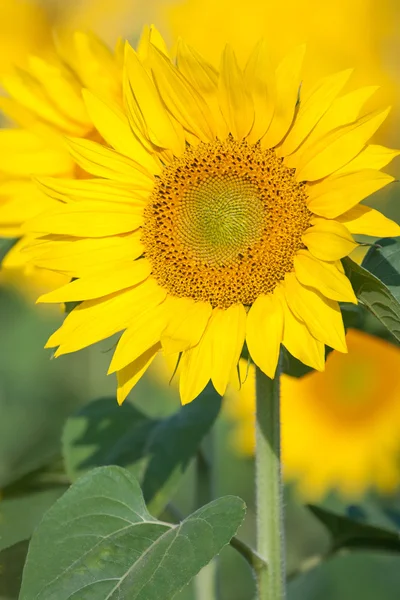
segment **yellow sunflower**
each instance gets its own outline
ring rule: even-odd
[[[327,3],[320,0],[309,0],[302,2],[295,0],[249,0],[245,2],[238,0],[178,0],[158,7],[165,15],[174,37],[183,36],[188,43],[192,44],[210,60],[217,58],[226,42],[231,43],[237,50],[239,62],[245,60],[256,39],[265,36],[273,46],[275,55],[281,58],[293,45],[305,42],[313,59],[306,61],[304,87],[327,73],[346,68],[350,65],[356,67],[353,82],[356,86],[373,83],[383,86],[378,96],[394,106],[394,113],[385,125],[385,139],[393,139],[393,129],[399,118],[400,83],[395,63],[391,58],[400,53],[400,39],[398,33],[398,26],[400,15],[400,3],[396,0],[340,0]]]
[[[126,43],[123,83],[123,111],[89,91],[84,94],[89,115],[106,144],[75,138],[68,140],[73,159],[96,178],[83,180],[42,179],[41,185],[60,205],[31,220],[27,229],[42,237],[31,249],[32,263],[68,274],[77,280],[40,298],[42,302],[81,301],[49,341],[47,347],[57,347],[56,355],[72,352],[123,330],[108,371],[118,375],[118,399],[121,403],[160,350],[181,355],[180,392],[184,404],[196,397],[211,379],[217,391],[223,395],[246,341],[252,360],[270,377],[274,376],[281,342],[297,359],[319,370],[324,370],[325,344],[346,353],[344,328],[338,301],[357,302],[339,260],[356,248],[353,232],[379,236],[400,234],[400,227],[376,211],[358,204],[362,199],[394,180],[379,170],[399,153],[367,142],[385,119],[388,109],[358,116],[374,87],[341,94],[352,72],[346,71],[321,79],[304,98],[299,95],[304,47],[295,48],[275,69],[271,65],[265,41],[258,43],[242,71],[230,46],[225,49],[219,71],[181,41],[174,65],[159,40],[139,54]]]
[[[31,55],[27,60],[27,67],[11,70],[3,76],[1,82],[9,97],[0,97],[0,107],[19,127],[0,130],[0,237],[22,237],[3,260],[2,280],[11,281],[23,271],[26,277],[34,275],[29,281],[41,286],[49,284],[55,287],[61,283],[59,274],[43,277],[40,272],[28,265],[24,249],[32,236],[23,236],[22,225],[30,218],[54,207],[55,202],[41,191],[33,179],[41,176],[84,178],[89,175],[73,160],[65,141],[65,136],[74,136],[90,139],[101,139],[87,112],[82,96],[83,87],[101,94],[111,102],[121,104],[122,73],[121,62],[94,34],[77,33],[59,47],[58,53],[47,59]]]
[[[347,336],[348,354],[332,353],[328,356],[325,373],[313,372],[299,379],[283,375],[281,381],[282,432],[284,476],[287,481],[295,481],[302,496],[310,501],[318,500],[332,490],[336,490],[349,497],[357,498],[372,487],[384,493],[393,492],[400,483],[400,407],[399,403],[400,385],[398,374],[400,367],[400,350],[389,343],[356,330],[350,330]],[[229,390],[226,405],[228,414],[236,423],[232,440],[235,448],[240,454],[253,455],[255,443],[255,378],[254,367],[241,360],[241,370],[244,382],[240,391]]]

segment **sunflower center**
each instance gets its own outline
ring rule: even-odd
[[[151,261],[153,277],[173,295],[210,302],[213,307],[226,308],[235,303],[250,305],[260,294],[271,292],[286,273],[292,270],[294,254],[303,246],[301,236],[309,226],[311,214],[307,208],[305,186],[295,180],[294,169],[287,168],[273,150],[263,150],[259,144],[251,145],[244,141],[239,142],[230,139],[189,147],[184,154],[166,167],[158,179],[145,211],[142,240],[147,258]]]

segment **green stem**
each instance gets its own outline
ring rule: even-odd
[[[257,553],[266,563],[265,567],[255,572],[258,589],[258,600],[285,600],[285,559],[283,513],[283,496],[281,474],[280,447],[280,406],[279,387],[280,369],[278,365],[277,373],[273,381],[256,366],[256,477],[257,481],[256,492],[257,522]]]
[[[198,450],[196,461],[196,503],[199,508],[210,502],[214,497],[214,486],[213,459],[213,436],[211,431],[205,441],[203,448],[207,447],[207,456],[202,449]],[[217,560],[213,559],[207,566],[203,568],[194,580],[195,592],[196,600],[217,600]]]

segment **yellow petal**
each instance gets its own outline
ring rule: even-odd
[[[354,122],[359,116],[361,110],[366,102],[377,90],[378,86],[371,86],[358,89],[336,99],[328,110],[314,128],[295,153],[285,158],[285,163],[288,167],[297,168],[303,154],[315,143],[320,140],[327,134],[335,129]]]
[[[107,268],[101,269],[97,271],[93,275],[78,279],[58,289],[45,294],[40,297],[37,302],[51,303],[56,302],[65,302],[89,300],[101,297],[136,285],[144,281],[151,274],[151,264],[145,259],[138,259],[140,260],[123,263],[118,263],[113,269]]]
[[[199,343],[194,347],[184,352],[180,362],[180,377],[179,386],[181,401],[184,405],[195,399],[204,389],[211,378],[212,370],[212,345],[213,333],[212,324],[214,317],[214,311],[209,321],[206,329]]]
[[[204,99],[208,106],[213,118],[219,139],[224,139],[228,134],[228,128],[221,111],[218,99],[218,72],[199,54],[194,49],[187,45],[180,39],[178,43],[177,54],[177,65],[179,70]]]
[[[284,323],[283,344],[290,353],[304,364],[313,368],[319,371],[325,370],[325,348],[324,344],[313,337],[304,323],[293,314],[286,301],[283,302],[284,311]]]
[[[168,312],[164,304],[162,303],[147,309],[138,315],[134,313],[133,323],[125,330],[119,341],[111,362],[108,373],[112,373],[126,367],[128,364],[137,359],[145,352],[160,341],[161,334],[168,321]]]
[[[37,135],[30,131],[19,129],[2,129],[0,132],[0,148],[1,160],[0,171],[11,176],[26,177],[45,175],[67,176],[73,173],[74,169],[74,162],[70,156],[67,147],[56,147],[47,141],[42,139]]]
[[[377,145],[369,145],[363,150],[351,161],[346,165],[336,172],[337,174],[341,174],[353,172],[366,169],[374,169],[379,170],[385,167],[396,157],[400,155],[400,150],[395,150]]]
[[[190,298],[185,298],[169,297],[166,301],[170,308],[170,316],[166,327],[162,334],[161,341],[164,353],[168,355],[184,351],[196,345],[199,341],[204,332],[213,309],[209,303],[201,302],[196,302]]]
[[[300,283],[304,285],[315,289],[328,298],[339,301],[357,304],[357,300],[350,282],[346,276],[339,270],[338,265],[342,265],[339,261],[330,263],[321,261],[312,256],[307,250],[300,250],[294,258],[294,266],[296,276]]]
[[[216,129],[209,109],[205,101],[202,97],[185,78],[181,72],[156,48],[152,47],[150,55],[152,71],[157,87],[165,105],[178,122],[204,142],[210,142],[216,135]]]
[[[101,299],[84,301],[79,305],[68,315],[63,324],[48,340],[46,347],[52,347],[59,346],[55,356],[73,352],[107,338],[124,329],[132,322],[132,318],[139,318],[142,313],[156,307],[165,297],[166,293],[152,278],[148,278],[144,283],[122,292],[117,292]]]
[[[148,186],[153,179],[152,175],[143,167],[129,158],[122,155],[111,149],[90,140],[76,139],[68,139],[71,154],[78,164],[86,171],[96,176],[140,186]]]
[[[99,264],[103,265],[128,260],[134,260],[142,254],[144,249],[140,240],[141,235],[139,231],[135,233],[123,236],[118,236],[98,238],[71,238],[67,241],[46,241],[29,248],[29,256],[32,263],[39,267],[60,271],[72,277],[80,277],[91,274]]]
[[[346,227],[352,234],[366,235],[378,237],[393,237],[400,236],[400,226],[396,223],[382,214],[378,211],[362,205],[357,205],[339,217],[338,221],[346,226]]]
[[[370,169],[341,175],[331,176],[317,183],[307,186],[306,192],[308,196],[307,204],[309,209],[314,213],[325,218],[334,218],[348,210],[370,195],[394,181],[394,177],[377,170]]]
[[[345,332],[340,308],[336,301],[325,298],[316,290],[303,286],[296,277],[294,273],[288,273],[285,278],[285,287],[286,299],[289,306],[294,315],[300,320],[304,322],[311,333],[315,338],[327,345],[342,352],[347,352],[347,348],[345,338]]]
[[[151,184],[147,189],[141,188],[135,189],[133,185],[99,179],[68,179],[44,177],[36,180],[39,189],[52,199],[65,203],[71,202],[92,201],[119,203],[124,203],[136,205],[144,205],[147,200],[152,188]]]
[[[238,363],[245,339],[246,329],[246,312],[242,304],[231,305],[228,309],[214,309],[213,329],[212,338],[212,364],[211,377],[214,387],[221,396],[225,395],[226,388]]]
[[[62,205],[57,209],[37,216],[26,224],[27,231],[32,231],[81,237],[102,237],[131,232],[140,227],[143,221],[143,206],[137,206],[125,204],[113,204],[102,202],[81,201],[83,202]]]
[[[247,317],[246,336],[246,340],[249,352],[252,359],[255,363],[268,377],[273,378],[275,374],[278,361],[281,342],[282,342],[284,321],[283,308],[279,293],[259,296],[251,307]]]
[[[66,63],[71,65],[74,71],[78,74],[83,86],[96,94],[104,95],[113,100],[119,99],[121,94],[121,72],[117,61],[108,47],[94,33],[77,31],[69,40],[62,40],[63,44],[59,48],[60,53],[64,56]]]
[[[327,176],[341,168],[356,156],[363,148],[369,139],[376,131],[387,117],[390,109],[382,111],[376,111],[365,116],[359,119],[354,123],[335,130],[331,132],[310,147],[299,160],[298,169],[296,176],[299,181],[307,180],[312,181],[320,179]]]
[[[0,183],[0,223],[2,226],[23,223],[46,210],[52,210],[56,205],[54,201],[42,193],[32,181],[25,180],[7,181]]]
[[[254,121],[253,126],[247,138],[250,143],[256,143],[265,133],[269,127],[274,114],[276,98],[276,91],[275,72],[273,68],[267,41],[263,38],[255,47],[249,59],[244,72],[245,84],[252,98],[254,106]]]
[[[159,174],[161,170],[159,162],[154,155],[146,150],[140,141],[133,134],[127,118],[118,106],[110,106],[87,90],[83,90],[83,95],[88,112],[97,130],[108,144],[118,151],[144,167],[152,174]]]
[[[147,370],[157,355],[160,349],[160,344],[155,344],[135,360],[124,368],[117,372],[117,380],[118,384],[117,391],[117,400],[119,405],[121,405],[129,393]]]
[[[63,65],[61,61],[52,63],[36,56],[29,56],[29,72],[40,82],[51,101],[58,109],[63,114],[83,125],[83,132],[92,130],[93,126],[90,120],[82,100],[81,89],[81,84],[66,66]]]
[[[150,49],[150,45],[154,46],[160,50],[165,56],[169,56],[168,50],[165,42],[159,31],[152,24],[149,28],[146,24],[142,31],[139,41],[137,45],[137,53],[140,59],[143,63],[148,60],[149,56]]]
[[[276,73],[276,98],[275,109],[271,124],[261,143],[264,148],[270,148],[275,146],[280,143],[287,133],[292,123],[298,98],[301,81],[301,70],[305,52],[305,45],[296,48],[286,56],[278,67]]]
[[[170,149],[178,156],[184,152],[184,140],[183,133],[176,127],[165,108],[153,82],[137,55],[130,45],[126,44],[125,62],[126,76],[126,87],[123,94],[128,97],[127,106],[130,111],[134,121],[148,139],[158,147]]]
[[[35,116],[43,120],[69,135],[83,136],[88,133],[88,126],[80,124],[69,118],[60,111],[54,105],[49,99],[38,81],[28,73],[19,70],[4,76],[2,80],[2,84],[9,94],[20,103],[23,107],[27,109]]]
[[[252,100],[246,88],[246,83],[243,73],[238,65],[236,57],[231,47],[227,45],[222,56],[221,69],[219,81],[219,100],[222,113],[228,125],[229,130],[235,139],[241,139],[247,136],[254,122],[254,109]]]
[[[290,154],[295,151],[314,128],[318,122],[330,107],[335,99],[349,79],[353,71],[352,68],[324,78],[316,83],[307,96],[302,100],[292,128],[283,143],[279,148],[278,153],[282,157]]]
[[[317,259],[328,261],[334,261],[350,254],[357,246],[349,232],[344,225],[336,221],[327,220],[315,218],[313,221],[314,225],[302,236],[303,243]]]

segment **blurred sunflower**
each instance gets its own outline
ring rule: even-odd
[[[193,400],[211,380],[222,396],[238,361],[245,339],[253,361],[269,376],[274,376],[281,342],[299,360],[319,370],[324,370],[325,344],[346,353],[344,329],[338,301],[357,302],[339,260],[358,247],[351,234],[399,235],[400,227],[376,211],[359,205],[360,200],[394,180],[379,170],[399,153],[366,143],[388,115],[386,110],[358,116],[373,87],[340,95],[352,72],[344,71],[322,79],[299,101],[303,47],[296,48],[273,69],[265,41],[254,48],[244,71],[240,69],[230,46],[224,51],[219,72],[182,41],[177,50],[177,66],[170,60],[160,37],[155,36],[138,54],[126,43],[123,98],[124,111],[87,90],[84,95],[88,114],[108,146],[86,139],[70,138],[71,155],[84,171],[98,178],[84,180],[42,179],[42,187],[60,205],[31,220],[27,229],[44,237],[31,247],[32,263],[69,274],[77,280],[40,298],[42,302],[82,301],[48,342],[48,347],[58,347],[56,355],[72,352],[123,330],[109,369],[118,375],[118,399],[121,403],[162,347],[166,353],[181,353],[180,393],[183,403]]]
[[[0,73],[2,86],[9,96],[0,98],[0,108],[19,128],[0,130],[0,237],[19,238],[23,233],[21,227],[27,219],[49,208],[53,203],[37,187],[31,178],[45,175],[82,178],[87,176],[71,157],[65,143],[65,135],[101,139],[87,113],[82,97],[83,87],[101,94],[117,104],[121,102],[121,67],[115,54],[95,35],[83,33],[70,33],[72,28],[81,27],[105,31],[109,38],[117,38],[116,31],[126,28],[127,17],[135,12],[136,4],[126,0],[98,2],[94,0],[53,4],[36,0],[0,0]],[[68,280],[65,276],[29,266],[23,249],[29,240],[25,237],[11,250],[3,261],[2,282],[16,284],[29,292],[54,288]],[[138,24],[128,21],[132,33],[139,32]],[[54,29],[57,33],[58,41],[55,45]]]
[[[282,448],[285,480],[296,482],[301,495],[309,501],[319,500],[333,489],[348,497],[358,498],[370,488],[374,488],[383,493],[393,492],[400,485],[400,405],[398,401],[400,390],[398,374],[400,367],[400,350],[387,342],[356,330],[350,330],[347,336],[348,354],[330,353],[324,373],[313,372],[299,379],[283,375],[281,383],[282,431]],[[233,446],[239,454],[252,456],[255,443],[255,374],[253,365],[248,368],[246,361],[241,361],[240,367],[244,382],[239,392],[229,388],[225,405],[228,415],[235,423],[232,438]]]
[[[245,61],[256,39],[263,37],[268,39],[278,58],[284,55],[296,44],[306,43],[312,60],[305,63],[305,90],[308,84],[326,73],[352,66],[356,68],[354,85],[377,84],[383,86],[379,100],[394,104],[395,112],[385,130],[386,137],[393,140],[393,126],[399,118],[398,100],[400,96],[400,84],[396,59],[400,52],[400,40],[398,34],[398,25],[400,17],[400,4],[395,0],[383,0],[378,3],[374,0],[339,0],[329,3],[313,0],[302,2],[295,0],[249,0],[245,3],[238,0],[182,0],[159,6],[171,28],[173,37],[183,36],[188,43],[192,44],[211,61],[217,60],[226,41],[237,48],[239,61]]]

